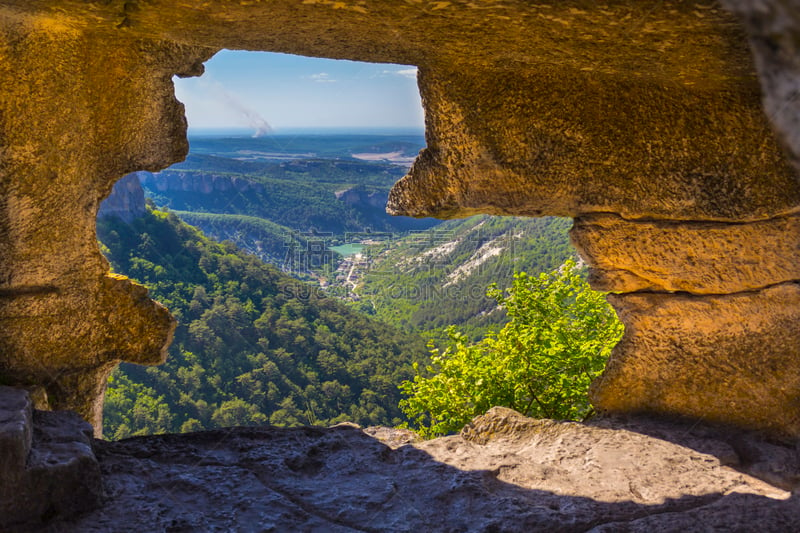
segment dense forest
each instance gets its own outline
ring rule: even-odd
[[[222,426],[269,423],[279,425],[319,424],[327,425],[346,420],[365,425],[394,425],[403,421],[398,384],[412,375],[412,363],[426,357],[424,339],[370,319],[314,288],[285,275],[255,257],[242,252],[229,242],[219,243],[209,239],[171,213],[149,209],[145,216],[127,224],[115,217],[98,220],[98,237],[113,269],[149,286],[152,297],[168,306],[179,322],[167,364],[155,368],[124,364],[111,376],[106,398],[104,432],[107,438],[116,439],[139,434],[196,430]]]
[[[571,219],[549,217],[539,218],[497,217],[482,215],[460,220],[447,221],[433,228],[366,250],[374,259],[358,290],[361,299],[355,306],[362,311],[409,331],[417,331],[442,340],[446,339],[445,327],[458,324],[460,330],[474,340],[481,338],[490,328],[496,328],[506,322],[505,312],[494,299],[487,296],[487,288],[494,283],[501,287],[511,287],[515,272],[526,271],[532,274],[549,271],[563,264],[567,259],[577,257],[568,237]]]
[[[303,264],[308,262],[301,255],[308,249],[311,232],[302,232],[288,228],[262,218],[244,215],[211,213],[170,210],[182,220],[202,230],[205,235],[221,242],[227,240],[235,243],[240,249],[258,257],[265,262],[294,271],[299,270],[291,267],[296,263]]]

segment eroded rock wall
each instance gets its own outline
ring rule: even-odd
[[[800,289],[797,256],[800,249],[800,231],[797,216],[780,216],[761,221],[734,223],[669,221],[663,220],[629,221],[612,214],[594,214],[577,217],[570,237],[590,264],[590,280],[596,288],[615,292],[609,299],[627,328],[623,339],[617,346],[603,376],[593,386],[593,400],[605,410],[616,412],[659,412],[721,421],[792,436],[800,435],[800,338],[796,334],[800,329]]]
[[[629,73],[607,74],[592,71],[544,67],[515,71],[488,69],[475,72],[420,68],[419,86],[426,103],[427,146],[407,176],[396,185],[389,199],[388,211],[399,215],[453,217],[482,213],[530,216],[550,215],[577,216],[587,213],[616,213],[627,219],[706,220],[731,221],[758,220],[796,211],[800,189],[795,174],[783,156],[760,106],[756,77],[691,81],[654,79]],[[744,36],[730,35],[731,47]]]
[[[730,10],[739,15],[748,33],[748,40],[752,49],[759,75],[764,97],[764,108],[770,122],[779,134],[784,144],[788,148],[796,167],[800,169],[800,2],[796,0],[723,0],[723,4]]]
[[[658,412],[726,422],[789,436],[800,436],[800,339],[795,332],[800,331],[800,276],[796,260],[800,245],[800,231],[796,216],[779,216],[755,222],[724,223],[715,221],[625,220],[618,215],[594,214],[577,217],[570,237],[590,265],[590,281],[599,289],[613,291],[609,299],[625,325],[625,335],[613,353],[603,376],[592,385],[593,401],[604,410],[615,412]]]
[[[428,145],[408,175],[395,186],[389,201],[390,212],[416,216],[460,216],[480,212],[520,215],[556,214],[577,217],[571,238],[590,266],[590,280],[596,288],[618,293],[610,299],[626,326],[625,336],[615,350],[604,376],[593,385],[592,398],[597,407],[606,412],[656,412],[724,422],[794,437],[800,435],[800,348],[798,304],[800,229],[797,224],[797,172],[791,168],[781,141],[796,151],[796,97],[800,88],[796,74],[796,36],[778,21],[791,25],[791,18],[780,18],[792,2],[778,3],[772,9],[752,5],[748,21],[766,95],[766,117],[752,61],[740,53],[745,39],[719,11],[690,7],[699,18],[718,18],[705,39],[702,55],[723,58],[703,73],[677,72],[669,79],[651,75],[653,70],[604,71],[603,64],[576,69],[543,66],[524,71],[473,72],[420,69],[420,87],[427,100]],[[667,40],[662,61],[678,50]],[[642,23],[652,29],[659,25],[653,20]],[[664,13],[673,13],[678,4],[670,4]],[[770,130],[775,124],[780,140]]]
[[[39,521],[57,517],[70,517],[96,508],[102,500],[103,494],[100,468],[91,445],[92,427],[73,412],[57,412],[35,411],[29,394],[24,390],[0,386],[0,527],[4,531],[30,531],[38,529]]]
[[[98,218],[117,217],[128,223],[142,216],[146,213],[146,204],[144,191],[141,185],[139,173],[135,172],[127,175],[115,183],[110,195],[101,202],[98,211]]]
[[[167,310],[149,299],[145,289],[110,273],[97,245],[94,227],[99,201],[110,192],[113,181],[128,172],[144,168],[155,170],[182,158],[187,149],[182,105],[173,98],[172,74],[198,72],[208,52],[174,44],[129,37],[112,39],[92,33],[86,26],[39,16],[0,17],[0,179],[0,383],[22,385],[37,391],[38,407],[74,410],[99,426],[105,377],[120,360],[149,364],[162,363],[174,324]]]
[[[686,0],[651,3],[627,0],[601,5],[585,0],[530,2],[526,0],[372,0],[150,1],[0,0],[0,307],[0,380],[33,388],[40,404],[72,409],[97,422],[105,375],[118,360],[158,363],[173,325],[166,311],[150,301],[141,288],[109,275],[95,243],[94,220],[98,203],[123,173],[159,169],[183,157],[186,150],[185,123],[170,81],[172,74],[199,74],[201,61],[220,48],[278,51],[316,56],[419,65],[420,91],[426,111],[427,147],[388,200],[391,213],[452,218],[477,213],[576,216],[574,239],[591,264],[593,283],[611,291],[628,329],[594,395],[598,407],[610,411],[653,411],[702,417],[796,436],[799,431],[793,393],[798,373],[797,317],[793,310],[798,276],[791,259],[797,248],[800,183],[781,146],[798,155],[797,0],[726,0],[733,14],[717,4]],[[763,88],[768,114],[761,106]]]

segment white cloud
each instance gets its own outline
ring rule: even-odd
[[[404,69],[396,71],[395,74],[408,78],[412,79],[416,79],[418,70],[415,66],[414,68]]]
[[[321,72],[316,74],[311,75],[310,77],[314,82],[321,83],[333,83],[338,80],[331,79],[329,74],[325,72]]]
[[[416,80],[418,71],[417,67],[412,67],[414,68],[410,68],[398,70],[383,70],[382,73],[384,75],[394,75]]]

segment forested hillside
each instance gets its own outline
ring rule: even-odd
[[[431,219],[420,220],[406,217],[391,217],[385,213],[385,203],[391,185],[406,173],[405,168],[397,165],[374,162],[307,159],[277,162],[253,162],[206,155],[192,155],[186,162],[156,174],[140,173],[143,187],[157,205],[180,211],[244,215],[262,218],[298,231],[316,230],[338,234],[363,231],[367,229],[378,231],[403,231],[428,228],[438,222]]]
[[[269,423],[281,425],[330,424],[348,419],[363,425],[400,423],[398,383],[412,375],[411,362],[426,357],[425,341],[359,314],[342,303],[238,250],[232,243],[215,243],[170,213],[149,210],[145,216],[127,224],[114,217],[98,220],[98,235],[114,270],[149,286],[152,297],[167,305],[180,322],[167,364],[155,368],[124,364],[112,374],[106,398],[104,434],[109,438],[168,431],[185,431],[222,426]]]
[[[202,230],[204,234],[220,242],[227,240],[233,242],[242,250],[257,256],[263,261],[279,267],[294,259],[298,252],[307,249],[308,232],[300,232],[258,217],[243,215],[208,213],[172,210],[180,219]]]
[[[460,220],[447,221],[427,231],[412,234],[398,241],[370,247],[366,250],[372,257],[372,264],[357,290],[360,297],[357,307],[367,313],[374,314],[384,321],[411,330],[438,336],[446,326],[454,324],[474,339],[481,338],[489,326],[495,327],[505,322],[505,312],[498,307],[495,300],[486,296],[487,287],[494,283],[503,288],[511,286],[515,272],[522,271],[534,274],[551,270],[576,256],[567,236],[572,220],[552,217],[539,218],[495,217],[482,215]]]
[[[390,186],[407,171],[407,166],[388,162],[411,158],[425,143],[420,135],[303,135],[252,138],[197,137],[191,139],[192,151],[187,160],[157,174],[140,173],[147,193],[156,205],[165,206],[215,239],[226,240],[299,278],[316,280],[330,293],[353,301],[355,308],[402,329],[438,336],[446,325],[455,324],[476,341],[490,328],[504,324],[505,314],[485,293],[491,283],[510,287],[515,270],[536,273],[551,270],[575,255],[568,238],[569,220],[478,216],[454,221],[422,220],[387,216],[384,205]],[[344,262],[330,248],[353,243],[363,254]]]
[[[390,217],[383,212],[387,190],[407,169],[389,162],[411,157],[419,147],[415,138],[368,136],[308,136],[291,139],[212,138],[192,141],[192,154],[183,162],[155,175],[139,172],[151,205],[144,217],[131,213],[129,225],[114,217],[98,220],[98,235],[114,270],[149,286],[152,297],[167,305],[180,322],[167,365],[148,368],[125,364],[112,375],[106,402],[105,435],[110,438],[165,431],[183,431],[239,424],[329,424],[348,419],[363,425],[402,423],[399,384],[413,375],[412,362],[428,360],[427,339],[446,340],[445,327],[455,323],[473,342],[507,322],[505,311],[485,295],[488,285],[510,286],[516,271],[535,273],[556,268],[575,255],[567,236],[570,220],[479,216],[447,222]],[[201,228],[212,240],[177,217]],[[171,211],[155,210],[155,205],[168,206]],[[298,278],[315,280],[315,285],[302,283]]]

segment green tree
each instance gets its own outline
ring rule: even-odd
[[[498,332],[491,332],[476,344],[469,344],[467,336],[452,327],[448,330],[450,342],[445,350],[431,349],[431,364],[422,369],[415,363],[415,378],[402,382],[400,389],[408,397],[400,401],[400,407],[425,438],[457,432],[474,417],[495,406],[507,406],[529,416],[564,419],[581,419],[591,412],[587,394],[590,382],[601,373],[612,348],[622,336],[623,327],[602,293],[593,291],[579,273],[576,264],[570,260],[557,270],[531,277],[523,272],[515,274],[513,286],[505,291],[493,286],[486,292],[508,311],[510,321]]]
[[[212,414],[212,420],[218,427],[231,426],[254,425],[260,425],[266,423],[267,417],[262,413],[260,413],[257,407],[238,398],[233,400],[229,400],[221,404],[219,408]],[[196,424],[192,424],[192,428],[196,427]]]

